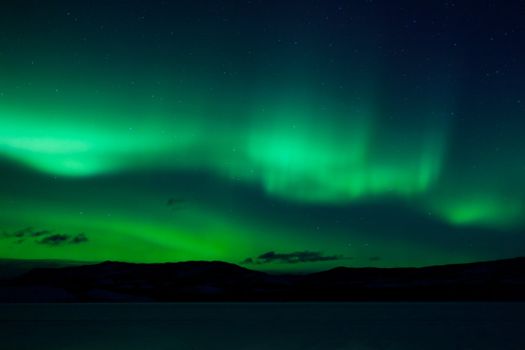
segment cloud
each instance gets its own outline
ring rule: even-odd
[[[31,237],[38,237],[48,235],[52,233],[51,231],[46,230],[42,230],[40,231],[32,232],[31,235]]]
[[[315,262],[326,261],[333,261],[347,259],[351,259],[351,258],[338,255],[325,256],[323,253],[319,252],[303,251],[288,253],[278,253],[271,251],[260,255],[255,258],[248,258],[241,262],[241,264],[257,264],[280,263],[292,264],[299,263]]]
[[[48,236],[38,241],[38,243],[47,245],[56,246],[61,245],[65,243],[69,240],[70,236],[63,234],[54,234],[50,236]]]
[[[68,244],[80,244],[85,243],[89,241],[87,237],[83,232],[77,235],[55,234],[47,236],[42,239],[38,241],[38,243],[51,246],[58,246]]]
[[[70,242],[72,244],[76,244],[85,243],[89,241],[88,237],[83,233],[82,233],[73,237]]]
[[[7,239],[13,238],[17,238],[19,241],[23,241],[25,238],[38,237],[39,237],[51,234],[53,232],[46,230],[35,230],[31,227],[27,227],[13,232],[3,232],[0,236],[0,238]]]
[[[240,263],[245,265],[248,264],[253,264],[254,262],[253,258],[247,258]]]
[[[27,236],[31,234],[31,231],[34,230],[30,227],[28,227],[11,233],[11,237],[22,238]]]
[[[6,239],[15,238],[22,239],[32,232],[34,230],[30,227],[28,227],[17,231],[11,232],[5,232],[4,230],[0,236],[2,239]]]
[[[0,233],[0,239],[10,239],[16,244],[23,244],[27,242],[32,242],[52,246],[58,246],[66,244],[81,244],[89,241],[88,237],[83,233],[74,235],[54,233],[48,230],[36,230],[31,227],[28,227],[12,232],[5,232]]]

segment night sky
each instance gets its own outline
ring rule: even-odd
[[[0,10],[0,258],[151,262],[194,260],[223,260],[262,270],[315,270],[338,266],[417,266],[525,256],[525,1],[396,1],[391,0],[211,1],[54,1],[3,1]]]

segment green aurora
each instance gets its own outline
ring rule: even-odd
[[[337,265],[362,266],[429,265],[523,255],[525,244],[525,100],[523,94],[523,31],[502,38],[515,23],[510,18],[505,28],[484,27],[475,33],[481,38],[494,36],[497,42],[470,42],[471,29],[461,26],[441,30],[441,38],[431,39],[437,28],[404,30],[404,15],[389,20],[376,5],[357,1],[344,6],[350,22],[329,3],[313,2],[309,6],[248,4],[219,7],[208,2],[133,4],[117,17],[117,2],[87,6],[56,1],[42,9],[27,0],[0,14],[0,235],[1,258],[140,261],[223,260],[237,263],[268,251],[284,252],[312,251],[343,257],[337,260],[288,265],[274,263],[260,268],[277,270],[326,268]],[[89,242],[50,246],[33,239],[10,240],[12,234],[29,227],[64,234],[86,233]],[[472,62],[472,57],[489,48],[494,56]],[[330,22],[312,14],[313,9],[331,15]],[[460,14],[448,14],[452,21],[461,21]],[[171,197],[181,205],[168,205]]]

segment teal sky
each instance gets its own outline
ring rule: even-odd
[[[5,5],[0,16],[0,258],[137,261],[223,260],[238,263],[247,259],[248,267],[272,270],[314,270],[337,266],[414,266],[523,256],[525,245],[525,67],[525,29],[517,10],[520,0],[497,5],[483,1],[475,7],[444,2],[378,1],[123,1],[74,2],[25,0]],[[284,256],[270,260],[256,257],[272,251]]]

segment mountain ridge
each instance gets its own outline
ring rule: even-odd
[[[112,261],[76,266],[35,268],[17,277],[3,280],[0,286],[0,302],[139,302],[147,301],[160,302],[189,301],[412,301],[525,300],[525,256],[511,259],[421,267],[364,268],[336,267],[329,270],[300,275],[296,274],[274,275],[222,261],[193,261],[166,263],[132,263]]]

